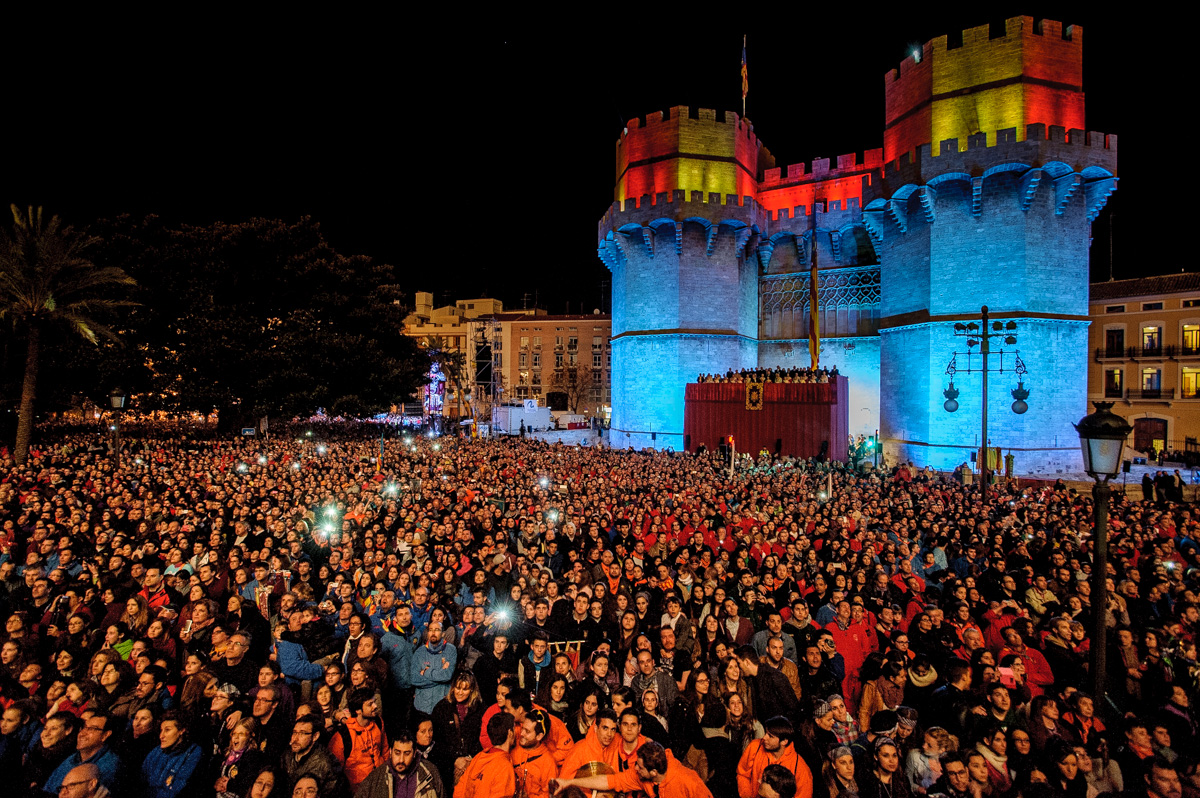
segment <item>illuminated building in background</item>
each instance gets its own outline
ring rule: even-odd
[[[1091,287],[1090,306],[1091,325],[1089,339],[1089,400],[1115,402],[1112,411],[1125,418],[1133,429],[1129,444],[1135,452],[1145,457],[1164,450],[1200,454],[1200,273],[1182,273],[1169,275],[1094,283]]]
[[[961,41],[935,38],[885,77],[886,124],[882,149],[779,167],[747,119],[682,106],[629,121],[616,145],[614,203],[599,223],[599,256],[613,274],[612,445],[683,448],[683,387],[699,374],[760,366],[808,366],[809,261],[814,244],[819,256],[820,363],[850,377],[850,432],[870,434],[879,428],[886,457],[949,468],[968,460],[978,441],[981,386],[977,375],[956,377],[960,410],[944,412],[945,370],[954,348],[953,324],[976,318],[985,303],[996,321],[1018,323],[1029,409],[1023,416],[1009,411],[1016,379],[990,379],[990,444],[1015,452],[1018,471],[1053,471],[1078,466],[1078,446],[1072,423],[1086,413],[1088,250],[1092,221],[1116,186],[1116,137],[1083,130],[1082,30],[1050,21],[1016,16],[997,30],[987,26],[962,31]]]

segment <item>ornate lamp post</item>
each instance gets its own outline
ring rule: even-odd
[[[125,406],[127,397],[124,391],[118,387],[113,389],[110,395],[110,403],[111,407],[114,412],[114,422],[113,426],[114,438],[114,462],[115,470],[120,470],[120,453],[121,449],[120,432],[120,415]]]
[[[992,350],[992,338],[1002,339],[1005,345],[1015,345],[1017,341],[1017,324],[1013,321],[1004,322],[994,321],[989,325],[989,310],[987,306],[981,306],[981,323],[955,323],[954,336],[967,339],[968,352],[954,352],[945,373],[949,378],[949,387],[942,392],[945,397],[944,408],[949,414],[959,410],[958,398],[961,392],[954,386],[954,378],[959,372],[980,373],[982,377],[980,474],[981,478],[980,493],[981,502],[986,505],[989,476],[988,456],[990,449],[988,435],[988,375],[990,371],[1005,372],[1005,349]],[[1007,369],[1018,376],[1018,387],[1011,391],[1014,401],[1011,407],[1012,412],[1018,415],[1027,413],[1030,391],[1023,386],[1023,379],[1027,371],[1018,349],[1014,354],[1014,364]],[[957,366],[957,354],[963,354],[969,359],[966,370]],[[974,367],[972,360],[979,346],[980,366]],[[999,367],[991,364],[990,356],[999,354]]]
[[[1098,700],[1104,693],[1107,664],[1107,560],[1108,510],[1111,493],[1109,482],[1120,470],[1124,443],[1132,428],[1123,418],[1111,412],[1113,402],[1094,402],[1095,412],[1083,418],[1075,427],[1079,435],[1084,467],[1095,483],[1093,487],[1094,520],[1092,564],[1092,589],[1091,594],[1093,625],[1090,649],[1090,669],[1094,695]]]

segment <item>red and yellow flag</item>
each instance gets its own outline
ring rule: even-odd
[[[745,102],[748,92],[748,73],[746,57],[746,37],[744,34],[743,41],[743,46],[741,62],[741,79],[743,106],[743,116],[745,112]]]

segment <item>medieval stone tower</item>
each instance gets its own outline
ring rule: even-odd
[[[980,305],[989,305],[994,320],[1016,323],[1018,344],[1006,346],[1006,370],[1018,348],[1027,367],[1028,413],[1011,412],[1014,374],[994,375],[989,388],[989,440],[1017,455],[1019,471],[1052,471],[1076,465],[1079,451],[1071,423],[1085,414],[1088,259],[1090,224],[1116,186],[1116,137],[1084,132],[1081,29],[1017,16],[994,38],[988,26],[966,30],[958,47],[941,36],[885,77],[886,121],[883,149],[838,158],[778,168],[746,119],[683,107],[630,122],[618,143],[614,203],[599,224],[599,255],[613,273],[613,444],[683,448],[683,387],[699,373],[758,366],[808,366],[808,263],[812,245],[818,246],[821,365],[836,365],[850,380],[850,430],[868,434],[879,428],[888,458],[952,468],[979,445],[980,376],[958,374],[959,411],[943,410],[946,368],[954,351],[966,348],[953,335],[954,324],[978,319]]]

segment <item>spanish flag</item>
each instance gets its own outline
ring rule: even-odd
[[[741,62],[741,79],[743,106],[743,117],[745,114],[745,103],[748,92],[748,73],[746,55],[746,37],[744,34],[743,41],[743,46]]]

